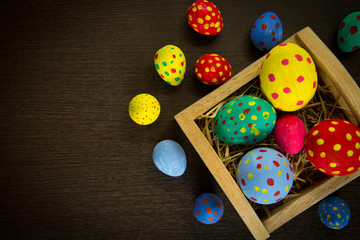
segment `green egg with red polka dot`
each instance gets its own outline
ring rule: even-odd
[[[339,27],[338,32],[337,40],[339,48],[344,52],[351,52],[356,50],[360,48],[360,11],[359,11],[348,14],[341,22]]]
[[[185,55],[179,47],[172,45],[167,45],[159,49],[155,54],[154,59],[154,63],[156,70],[162,79],[167,83],[172,86],[177,86],[181,84],[184,78],[186,67],[186,62]]]
[[[261,98],[250,96],[240,96],[224,104],[218,112],[214,119],[215,131],[216,135],[220,141],[229,144],[255,144],[266,138],[273,129],[276,121],[276,111],[270,103]]]

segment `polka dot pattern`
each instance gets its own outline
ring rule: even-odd
[[[360,138],[357,134],[360,130],[356,125],[344,120],[339,119],[323,120],[317,125],[310,129],[305,140],[305,150],[310,161],[316,168],[329,175],[340,176],[344,176],[353,173],[359,169],[360,165]]]
[[[273,130],[276,120],[276,111],[271,105],[271,104],[261,98],[249,96],[241,96],[230,101],[221,108],[214,119],[215,131],[216,135],[220,141],[230,144],[251,144],[256,143],[264,139]]]
[[[350,217],[350,211],[349,207],[346,202],[342,199],[338,197],[332,196],[326,198],[319,203],[318,210],[318,214],[322,223],[326,226],[332,229],[340,229],[344,227],[349,223]]]
[[[158,101],[155,97],[151,95],[146,93],[142,93],[137,95],[130,101],[128,110],[131,118],[134,122],[140,125],[148,125],[152,123],[159,117],[160,113],[160,105]]]
[[[283,43],[273,48],[264,60],[260,73],[260,84],[262,91],[275,108],[285,111],[295,111],[304,107],[312,98],[316,92],[317,84],[317,75],[315,65],[308,52],[299,46],[293,43]]]
[[[195,218],[202,223],[207,224],[214,224],[218,222],[222,217],[224,212],[224,207],[222,202],[220,198],[214,194],[210,193],[205,193],[197,197],[194,203],[193,210]]]
[[[188,9],[187,14],[187,19],[190,26],[197,32],[204,35],[217,35],[222,31],[223,27],[223,19],[220,11],[212,2],[204,0],[198,0],[192,4]]]
[[[345,17],[343,21],[341,21],[338,31],[337,37],[338,43],[339,48],[344,52],[351,52],[356,50],[360,48],[360,11],[355,12],[351,13]]]
[[[246,197],[255,202],[261,204],[272,204],[280,201],[287,195],[291,188],[293,183],[293,174],[290,162],[286,158],[286,157],[276,150],[269,148],[257,148],[248,153],[243,156],[239,163],[236,174],[238,184],[244,193]]]
[[[218,85],[223,83],[230,79],[232,75],[232,67],[224,58],[217,54],[205,54],[198,59],[195,64],[195,74],[198,80],[207,85]]]
[[[281,22],[279,18],[275,13],[271,12],[266,12],[259,17],[255,22],[251,30],[251,39],[255,47],[261,50],[270,50],[282,41],[283,34],[283,30]]]
[[[185,73],[186,69],[186,60],[184,54],[181,49],[173,45],[167,45],[157,51],[154,57],[154,61],[155,67],[158,73],[162,79],[170,85],[175,86],[180,85],[184,78]]]

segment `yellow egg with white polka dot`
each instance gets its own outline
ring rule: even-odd
[[[184,78],[185,73],[186,69],[186,61],[185,56],[181,49],[176,46],[172,45],[167,45],[157,51],[154,57],[154,61],[155,67],[158,73],[163,80],[167,83],[172,86],[177,86],[181,84]]]
[[[148,125],[156,121],[160,114],[160,104],[157,99],[153,96],[149,94],[145,93],[142,93],[137,95],[130,101],[128,109],[131,119],[136,123],[140,125]]]
[[[315,65],[309,53],[297,44],[291,43],[284,43],[275,47],[266,55],[260,73],[260,85],[263,92],[272,105],[279,110],[288,111],[295,111],[304,107],[313,97],[316,91],[318,78]]]

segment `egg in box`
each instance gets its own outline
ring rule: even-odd
[[[273,134],[275,142],[284,152],[291,154],[296,154],[300,152],[304,146],[304,142],[306,134],[306,128],[304,122],[300,118],[295,115],[291,114],[285,114],[277,118],[275,126],[273,130]]]
[[[181,49],[176,46],[172,45],[167,45],[157,51],[154,57],[154,61],[155,67],[158,73],[165,82],[172,86],[176,86],[180,85],[184,78],[185,73],[186,69],[186,61],[185,56]]]
[[[354,124],[345,120],[339,119],[330,119],[328,120],[324,120],[319,123],[310,129],[305,139],[305,149],[308,159],[317,169],[326,174],[334,176],[343,176],[351,174],[359,170],[360,166],[360,128]]]
[[[293,183],[293,172],[291,165],[285,156],[276,150],[271,148],[265,148],[261,147],[250,151],[243,156],[238,165],[236,173],[237,182],[247,198],[254,202],[266,205],[275,203],[281,201],[289,192]]]
[[[298,45],[293,43],[283,43],[273,48],[266,56],[260,71],[260,85],[263,92],[270,103],[277,109],[285,111],[295,111],[300,109],[307,105],[314,95],[316,91],[318,78],[314,62],[308,52]]]
[[[251,96],[240,96],[228,102],[219,110],[214,119],[214,130],[219,140],[228,144],[253,144],[259,142],[267,137],[269,133],[273,130],[276,120],[276,111],[268,102],[260,98]]]

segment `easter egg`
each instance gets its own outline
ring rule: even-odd
[[[176,86],[180,85],[184,78],[185,73],[186,69],[186,61],[185,56],[181,49],[173,45],[167,45],[157,51],[154,58],[155,67],[158,73],[163,80],[172,86]]]
[[[340,229],[344,227],[349,223],[350,219],[350,210],[348,204],[342,199],[338,197],[332,196],[331,196],[322,200],[319,204],[318,208],[318,212],[321,222],[326,226],[332,229]]]
[[[319,123],[310,129],[305,138],[305,151],[310,162],[320,171],[329,175],[336,176],[344,176],[356,172],[360,167],[360,128],[354,124],[345,120],[339,119],[330,119],[328,120],[324,120]]]
[[[128,109],[131,119],[136,123],[140,125],[148,125],[152,123],[159,117],[160,111],[160,105],[158,101],[155,97],[151,95],[146,93],[142,93],[137,95],[130,101]]]
[[[285,111],[295,111],[300,109],[307,105],[314,95],[316,91],[318,78],[314,62],[309,54],[302,48],[296,44],[292,43],[283,43],[273,48],[266,56],[260,71],[260,85],[263,92],[267,98],[275,108]]]
[[[159,170],[165,174],[173,177],[177,177],[182,175],[185,171],[186,167],[186,156],[184,151],[180,144],[172,140],[163,140],[156,145],[153,151],[152,157],[155,165]]]
[[[227,81],[231,77],[232,73],[232,69],[230,64],[222,57],[217,54],[205,54],[198,59],[195,64],[195,73],[198,80],[205,84],[210,85],[218,85],[223,83]]]
[[[279,117],[276,121],[275,126],[273,130],[273,135],[276,143],[281,149],[287,153],[292,154],[296,154],[300,152],[303,147],[306,134],[306,128],[304,122],[300,118],[295,115],[290,114],[286,114]]]
[[[212,2],[204,0],[197,0],[188,8],[187,13],[187,19],[190,26],[197,32],[204,35],[217,35],[222,31],[223,27],[223,19],[221,14],[219,10]]]
[[[254,202],[266,205],[275,203],[281,201],[289,192],[293,183],[293,174],[291,165],[285,156],[281,153],[271,148],[257,148],[245,154],[241,159],[237,168],[236,174],[237,182],[247,198]]]
[[[337,40],[339,48],[344,52],[350,52],[354,51],[360,47],[360,11],[355,12],[351,13],[344,18],[339,27],[337,36]]]
[[[255,47],[261,50],[270,50],[282,41],[283,33],[283,29],[282,24],[279,18],[275,13],[271,12],[266,12],[259,17],[255,22],[251,30],[251,39]]]
[[[276,120],[276,111],[268,102],[260,98],[251,96],[240,96],[226,103],[218,112],[214,119],[214,130],[219,140],[228,144],[253,144],[259,142],[267,137],[269,133],[273,130]]]
[[[197,197],[194,203],[193,210],[195,218],[200,222],[206,224],[212,224],[216,223],[222,218],[224,211],[224,207],[222,202],[220,198],[214,194],[210,193],[204,193]]]

